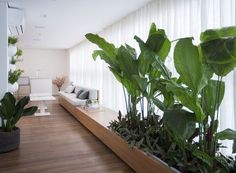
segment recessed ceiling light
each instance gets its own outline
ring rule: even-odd
[[[35,25],[34,28],[39,29],[45,29],[45,26],[37,25]]]

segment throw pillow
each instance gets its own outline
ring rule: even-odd
[[[82,90],[82,88],[81,88],[77,86],[76,85],[74,92],[77,93],[78,93],[79,90]]]
[[[75,87],[75,86],[70,85],[68,86],[67,87],[65,90],[66,93],[72,93],[74,91]]]
[[[80,99],[87,99],[89,95],[89,91],[86,90],[82,92],[78,97]]]
[[[78,90],[76,94],[76,98],[79,98],[80,94],[83,93],[84,90],[80,89],[81,90]]]

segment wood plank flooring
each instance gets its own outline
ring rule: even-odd
[[[23,117],[18,124],[21,129],[21,144],[19,149],[9,153],[0,154],[0,173],[134,173],[132,169],[130,168],[122,161],[109,149],[94,136],[83,126],[57,103],[57,101],[47,102],[47,106],[52,115],[49,116],[37,117],[32,116],[28,117]]]

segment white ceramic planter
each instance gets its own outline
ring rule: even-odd
[[[19,86],[17,82],[16,82],[13,84],[8,83],[8,91],[12,93],[16,92],[17,91]]]
[[[15,55],[17,51],[17,47],[13,45],[9,45],[8,48],[8,56],[11,57]]]
[[[9,71],[13,71],[12,72],[16,70],[16,65],[14,64],[9,64]]]

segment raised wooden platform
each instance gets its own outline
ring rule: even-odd
[[[106,145],[114,152],[124,161],[132,168],[138,173],[171,173],[175,172],[171,170],[168,165],[164,164],[163,162],[156,159],[148,155],[142,151],[134,147],[133,149],[129,148],[127,143],[120,137],[109,129],[108,128],[109,122],[116,119],[118,114],[110,109],[104,108],[97,110],[86,110],[82,108],[73,106],[64,99],[60,97],[59,103],[74,115],[77,120],[78,120],[87,128]]]

